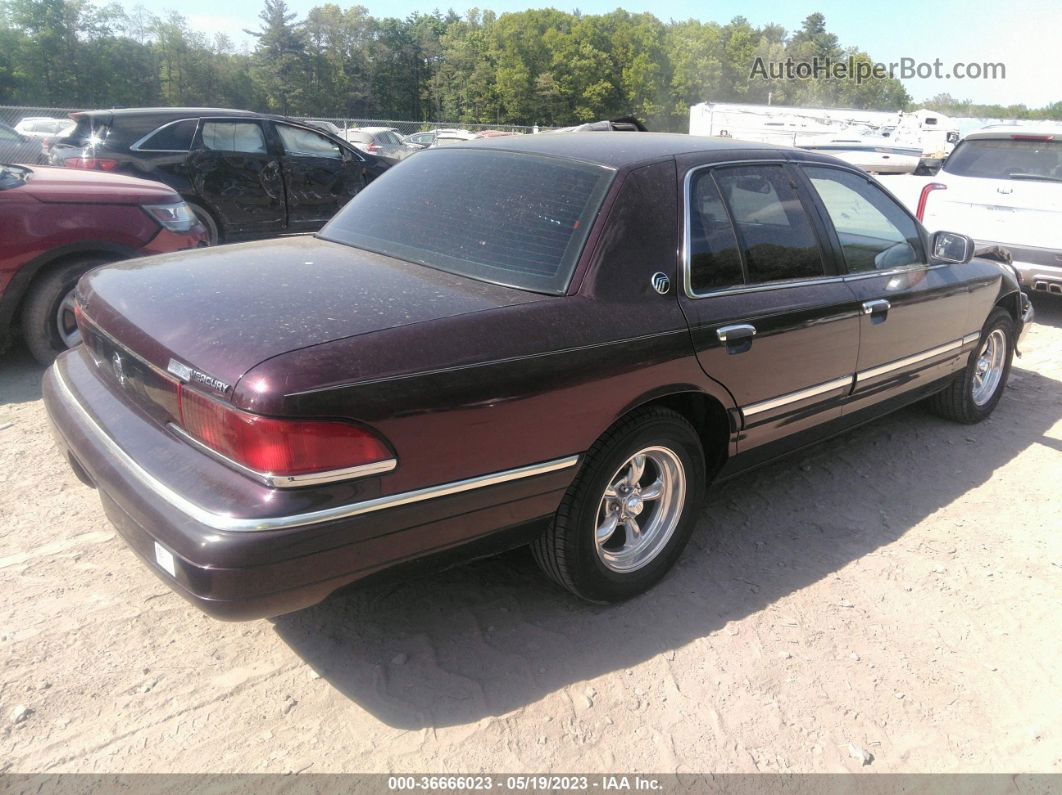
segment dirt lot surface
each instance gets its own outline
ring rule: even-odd
[[[227,625],[201,615],[156,580],[111,531],[94,493],[79,483],[53,445],[39,395],[40,369],[18,350],[0,361],[0,770],[12,772],[379,771],[1062,771],[1062,302],[1039,301],[1039,318],[997,413],[980,427],[950,424],[915,406],[713,491],[692,542],[675,571],[651,593],[619,607],[586,606],[550,585],[523,551],[416,579],[376,582],[334,597],[318,607],[272,621]]]

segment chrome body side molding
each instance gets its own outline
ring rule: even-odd
[[[113,462],[170,506],[197,522],[218,531],[231,532],[246,532],[288,529],[339,520],[540,475],[573,467],[579,462],[581,456],[575,455],[416,490],[304,513],[258,518],[239,518],[211,511],[192,502],[147,471],[123,450],[99,425],[74,395],[59,369],[53,369],[60,398],[68,409],[79,415],[83,429],[111,454]]]
[[[954,351],[959,351],[980,339],[980,331],[968,334],[961,338],[916,354],[840,378],[746,406],[739,409],[745,420],[765,412],[844,388],[850,388],[862,382],[903,369]]]
[[[959,350],[963,345],[963,341],[959,339],[913,355],[856,373],[856,382],[858,383],[897,371],[950,352]]]
[[[843,388],[851,388],[853,381],[852,375],[836,379],[824,383],[744,407],[741,411],[746,419],[760,413]]]

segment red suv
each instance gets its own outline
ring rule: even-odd
[[[29,351],[41,362],[48,365],[58,353],[81,342],[73,311],[73,290],[80,276],[97,265],[133,257],[176,251],[206,245],[206,231],[187,205],[173,189],[159,183],[116,175],[47,167],[0,164],[0,303],[0,348],[4,348],[20,322]]]

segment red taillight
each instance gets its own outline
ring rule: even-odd
[[[920,222],[924,221],[924,217],[927,201],[930,193],[937,190],[947,190],[947,185],[936,182],[932,182],[925,185],[921,192],[917,205],[916,216]]]
[[[178,388],[178,405],[181,425],[186,432],[206,446],[236,463],[261,473],[286,476],[303,475],[350,468],[388,461],[394,458],[389,448],[371,432],[346,422],[332,421],[274,419],[241,411],[201,395],[181,384]]]
[[[86,157],[78,157],[76,158],[68,158],[63,161],[65,167],[70,168],[89,170],[97,170],[110,171],[116,169],[118,165],[118,161],[113,159]]]
[[[374,143],[368,145],[367,152],[375,154],[380,150],[380,146]]]

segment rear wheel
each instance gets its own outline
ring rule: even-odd
[[[41,364],[50,365],[58,354],[81,343],[81,338],[74,315],[74,292],[79,278],[89,270],[109,260],[101,257],[86,257],[68,261],[54,268],[38,279],[31,288],[22,310],[22,327],[27,346]]]
[[[1001,308],[996,308],[989,316],[976,347],[970,356],[965,369],[946,388],[929,399],[929,406],[936,413],[948,419],[967,424],[979,422],[990,415],[1000,400],[1008,378],[1013,356],[1014,322],[1009,313]]]
[[[591,448],[576,480],[569,489],[549,529],[531,545],[534,557],[546,574],[579,597],[596,602],[615,602],[635,596],[658,582],[678,559],[692,532],[698,507],[703,500],[706,480],[704,454],[696,431],[684,417],[669,409],[655,408],[636,412],[611,429]]]

